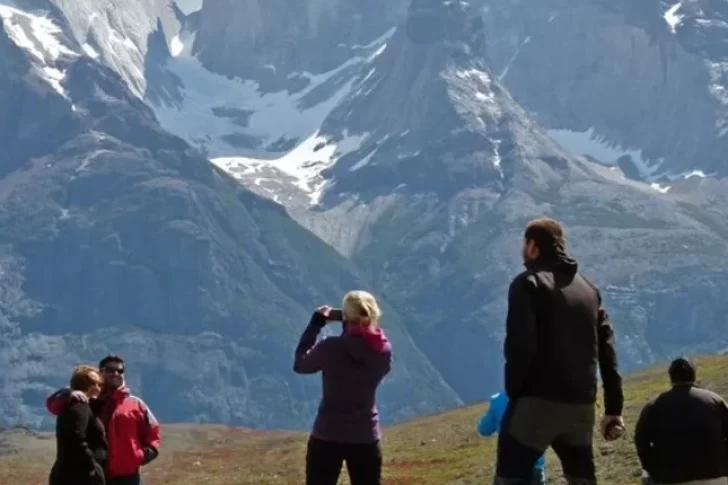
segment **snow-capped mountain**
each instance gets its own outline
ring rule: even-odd
[[[21,195],[1,227],[17,228],[21,216],[35,215],[22,237],[6,230],[7,268],[18,268],[5,279],[7,345],[23,341],[27,351],[0,366],[18,365],[19,359],[76,358],[106,351],[111,337],[125,343],[122,349],[143,363],[141,381],[163,375],[151,400],[171,393],[182,401],[173,419],[214,420],[266,426],[301,426],[311,414],[313,389],[289,374],[290,349],[308,306],[334,300],[352,285],[371,287],[389,303],[386,323],[398,345],[398,366],[383,392],[384,412],[398,418],[484,397],[499,384],[506,287],[519,268],[518,247],[524,222],[545,212],[565,220],[582,267],[601,287],[618,328],[623,365],[628,368],[683,352],[713,351],[727,347],[722,293],[728,285],[725,183],[721,180],[722,114],[718,8],[699,1],[679,4],[554,0],[514,2],[419,0],[362,2],[354,0],[276,1],[89,0],[0,0],[3,30],[0,34],[0,95],[24,101],[3,107],[0,138],[8,148],[0,186]],[[36,399],[53,385],[48,374],[25,369],[3,388],[18,415],[31,416],[18,382],[31,380]],[[61,276],[42,276],[48,266],[68,280],[68,290],[55,295]],[[197,355],[179,368],[175,355]],[[689,171],[712,177],[685,177]],[[100,318],[109,328],[96,330]]]

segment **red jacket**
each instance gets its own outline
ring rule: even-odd
[[[108,449],[107,461],[105,466],[107,479],[133,475],[137,473],[141,466],[156,458],[161,444],[161,437],[160,426],[151,411],[141,399],[132,395],[126,386],[116,390],[112,394],[101,398],[91,404],[97,416],[103,423],[107,433]],[[62,412],[68,401],[68,390],[64,390],[55,393],[47,398],[46,407],[51,414],[58,415]]]

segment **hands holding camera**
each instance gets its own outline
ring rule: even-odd
[[[327,323],[330,322],[339,322],[343,320],[343,313],[341,309],[337,309],[332,307],[328,305],[324,305],[318,307],[315,311],[315,313],[322,315],[325,319]]]

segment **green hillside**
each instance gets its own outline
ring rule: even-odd
[[[306,435],[286,432],[259,432],[222,426],[168,425],[164,429],[165,439],[163,456],[146,470],[146,483],[153,485],[231,485],[254,484],[259,485],[302,484]],[[496,438],[482,439],[475,432],[476,422],[487,406],[474,405],[411,421],[385,430],[385,485],[413,485],[488,484],[492,478]],[[636,417],[643,404],[668,386],[665,365],[630,375],[626,384],[626,418],[628,429],[626,438],[611,444],[598,439],[596,446],[600,483],[605,485],[639,484],[640,468],[630,440]],[[44,483],[52,461],[54,441],[47,436],[17,430],[0,434],[0,453],[15,452],[0,458],[0,484]],[[728,396],[728,355],[696,359],[701,384]],[[550,483],[560,483],[560,468],[552,453],[547,456]]]

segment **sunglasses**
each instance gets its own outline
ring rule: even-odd
[[[108,367],[106,367],[102,370],[106,373],[123,375],[124,373],[124,369],[122,368]]]

